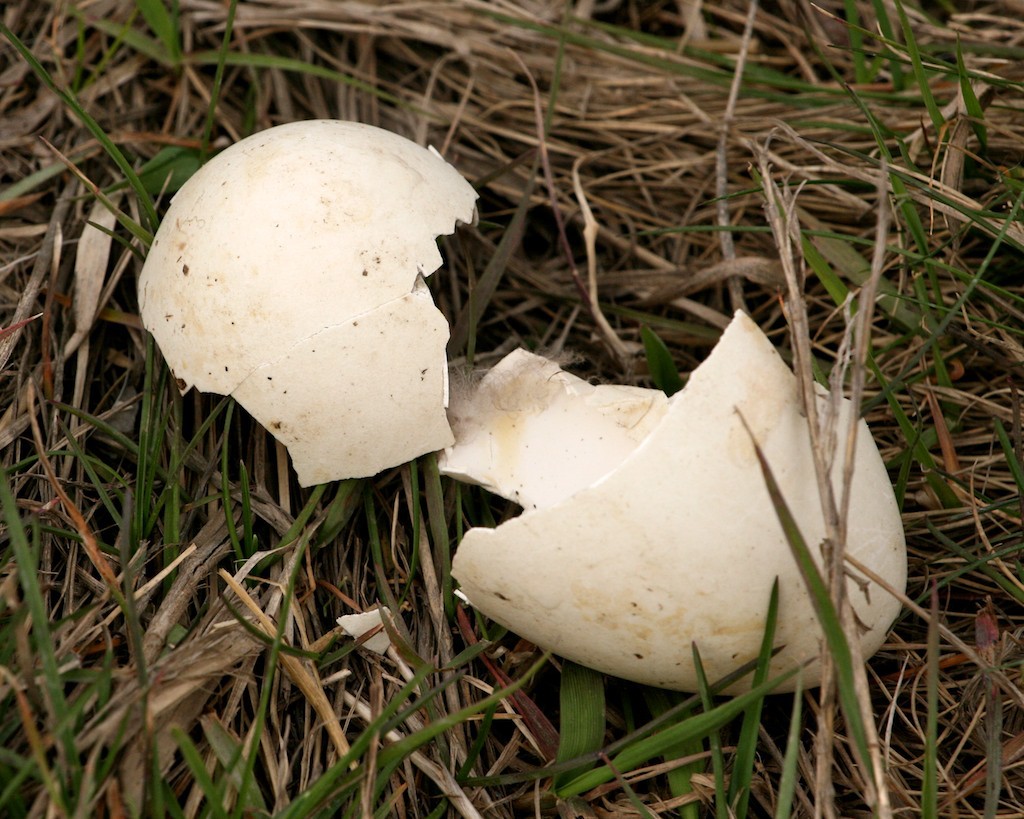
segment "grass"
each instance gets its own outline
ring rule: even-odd
[[[283,3],[128,0],[51,4],[14,0],[5,6],[0,36],[0,479],[0,814],[7,816],[825,816],[1018,816],[1024,814],[1023,560],[1024,437],[1018,374],[1024,357],[1022,52],[1016,22],[993,3],[985,15],[914,2],[785,3],[758,8],[741,66],[746,2],[722,0],[686,23],[675,2],[620,2],[581,18],[585,4],[310,4],[300,15]],[[691,696],[641,687],[553,658],[459,603],[449,568],[463,531],[518,515],[516,507],[442,477],[432,456],[372,478],[300,489],[281,447],[228,398],[178,393],[139,320],[134,281],[168,198],[211,154],[254,130],[312,116],[360,119],[436,145],[480,190],[481,222],[441,242],[447,265],[430,282],[452,326],[452,364],[486,366],[515,344],[575,357],[575,371],[594,379],[678,390],[737,306],[745,307],[787,357],[823,383],[832,378],[849,322],[870,318],[870,341],[847,375],[891,475],[907,532],[911,571],[903,612],[880,653],[862,670],[851,656],[832,564],[818,574],[797,530],[789,538],[817,599],[836,670],[836,687],[777,694],[765,671],[772,646],[770,621],[749,694],[722,698],[716,679]],[[339,633],[336,616],[381,605],[399,613],[387,657],[371,655]],[[770,203],[788,202],[788,221],[770,223]]]

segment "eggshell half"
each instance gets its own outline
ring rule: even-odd
[[[155,237],[139,281],[139,298],[143,324],[152,332],[182,391],[192,388],[234,396],[263,422],[279,421],[282,434],[303,483],[365,475],[450,443],[444,416],[447,324],[427,297],[409,297],[442,262],[435,238],[474,218],[476,194],[467,181],[436,153],[393,133],[360,123],[319,120],[280,125],[239,141],[205,164],[177,193]],[[429,388],[407,378],[411,359],[428,371]],[[361,451],[370,439],[380,457],[368,457]],[[339,452],[356,452],[354,459],[327,462]],[[374,416],[378,427],[371,433],[366,424]]]
[[[669,399],[667,411],[647,437],[610,472],[548,507],[527,512],[492,529],[471,528],[458,548],[452,572],[474,607],[522,636],[573,661],[629,680],[685,691],[697,690],[691,645],[697,643],[707,675],[714,681],[758,655],[773,580],[780,581],[780,608],[776,644],[784,647],[772,662],[774,673],[818,656],[822,630],[771,503],[750,437],[738,417],[742,413],[765,455],[807,542],[817,551],[825,532],[815,481],[806,420],[801,413],[796,379],[761,331],[746,315],[738,312],[705,362],[692,374],[685,389]],[[899,589],[905,588],[907,563],[902,521],[884,465],[866,425],[861,420],[857,438],[847,551]],[[865,628],[859,649],[865,658],[877,651],[900,608],[896,599],[864,578],[847,583],[852,603]],[[465,445],[458,428],[456,442],[446,457],[461,464],[460,474],[487,476],[496,469],[490,458],[480,458],[479,473],[461,457]],[[818,684],[821,670],[815,660],[801,675],[805,686]],[[843,458],[838,455],[832,482],[839,487]],[[843,400],[838,430],[854,409]],[[493,418],[501,419],[499,395]]]

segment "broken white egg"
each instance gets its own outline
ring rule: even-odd
[[[825,535],[809,440],[795,378],[763,333],[746,315],[738,312],[707,359],[692,374],[686,387],[663,404],[652,397],[645,413],[636,411],[637,392],[624,392],[626,412],[588,407],[599,387],[581,391],[578,380],[543,365],[523,366],[522,353],[498,365],[473,394],[451,407],[457,442],[442,457],[442,470],[534,507],[493,529],[471,528],[459,546],[451,570],[472,606],[516,633],[575,662],[633,681],[686,691],[699,689],[690,646],[696,642],[709,680],[721,678],[758,655],[773,581],[779,578],[780,604],[773,674],[812,660],[801,676],[804,687],[818,684],[821,632],[813,606],[771,503],[742,414],[765,456],[808,544],[816,548]],[[907,557],[901,517],[885,467],[864,421],[859,422],[846,550],[900,591],[906,587]],[[859,651],[865,659],[879,648],[901,605],[892,595],[853,572],[847,584],[851,602],[864,628]],[[844,462],[839,452],[831,478],[838,489]],[[842,399],[838,430],[855,409]],[[634,422],[644,434],[638,443],[629,438]]]
[[[453,442],[445,411],[448,399],[447,321],[434,305],[423,279],[443,263],[435,238],[474,218],[476,194],[471,185],[437,153],[383,129],[352,122],[317,120],[280,125],[239,141],[206,163],[176,194],[149,251],[138,285],[142,321],[155,338],[182,391],[195,388],[234,397],[289,450],[301,485],[371,475]]]

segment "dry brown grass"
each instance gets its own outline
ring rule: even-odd
[[[1006,0],[930,17],[907,7],[919,48],[948,59],[959,38],[984,108],[988,144],[983,150],[949,78],[931,78],[948,127],[935,129],[916,92],[894,93],[886,67],[858,86],[843,3],[780,0],[756,11],[739,94],[728,96],[749,5],[738,0],[704,3],[688,18],[689,3],[466,0],[414,3],[242,0],[211,128],[214,147],[281,122],[317,117],[360,119],[435,145],[480,188],[482,225],[444,243],[448,269],[431,279],[437,300],[456,327],[468,328],[469,299],[520,204],[527,203],[522,239],[503,256],[471,350],[482,363],[520,343],[575,354],[580,372],[602,379],[648,383],[638,329],[654,327],[686,373],[700,361],[735,307],[744,305],[780,346],[789,350],[779,257],[752,169],[763,155],[776,183],[795,189],[799,224],[837,279],[856,292],[867,277],[878,210],[893,202],[872,348],[880,374],[866,385],[867,418],[901,493],[911,557],[908,609],[868,671],[889,801],[897,816],[920,815],[925,769],[929,589],[938,602],[938,816],[1024,816],[1024,737],[1022,515],[1019,367],[1024,357],[1023,225],[1005,220],[1019,194],[1024,138],[1020,4]],[[77,769],[37,651],[8,531],[0,590],[9,646],[2,653],[2,791],[26,757],[48,774],[28,777],[8,814],[59,815],[62,772],[82,769],[80,811],[114,816],[138,801],[158,769],[187,815],[199,815],[207,797],[181,751],[184,734],[211,772],[239,747],[253,748],[264,807],[281,811],[314,783],[410,679],[427,687],[452,678],[448,670],[418,678],[419,657],[442,669],[481,635],[446,608],[448,550],[456,534],[454,487],[438,496],[430,462],[368,481],[300,491],[273,439],[212,397],[175,397],[160,369],[150,372],[133,288],[141,253],[124,230],[87,237],[86,222],[102,219],[85,184],[64,168],[58,151],[97,187],[117,186],[123,177],[88,131],[4,40],[0,40],[0,316],[10,331],[0,340],[0,450],[22,518],[35,536],[40,584],[72,717]],[[137,165],[167,146],[201,147],[228,6],[219,0],[179,0],[183,60],[176,68],[146,50],[153,37],[131,2],[10,0],[2,19]],[[424,817],[448,794],[447,816],[639,816],[619,784],[557,806],[543,785],[507,779],[550,761],[557,742],[557,664],[498,706],[482,747],[474,749],[481,717],[466,718],[395,766],[382,797],[364,777],[353,811]],[[362,762],[370,768],[389,744],[478,701],[531,666],[538,651],[508,636],[462,668],[462,677],[369,744]],[[794,815],[866,815],[863,778],[837,718],[828,767],[836,804],[816,789],[818,694],[807,693]],[[378,661],[337,640],[336,615],[400,599],[405,650]],[[813,268],[802,266],[813,350],[825,367],[833,360],[846,320]],[[786,720],[768,714],[755,770],[753,811],[772,814],[779,784]],[[638,798],[657,816],[715,796],[710,774],[695,777],[696,796],[674,798],[663,775],[635,783]],[[609,739],[624,732],[623,704],[643,701],[634,687],[609,680]],[[887,177],[881,199],[878,129],[907,182],[905,200]],[[281,654],[270,678],[266,645],[275,635],[308,654]],[[591,210],[597,238],[588,260],[580,190]],[[453,778],[472,750],[479,784]],[[995,430],[998,421],[1018,454],[1011,464]],[[232,530],[241,532],[249,561],[235,560]],[[141,220],[138,202],[121,191],[119,207]],[[986,779],[985,760],[1001,748],[998,776]],[[873,3],[857,2],[862,22],[873,30]],[[913,234],[910,211],[921,219],[926,247]],[[105,673],[110,690],[88,688]],[[551,204],[567,227],[564,245]],[[465,357],[466,329],[454,357]]]

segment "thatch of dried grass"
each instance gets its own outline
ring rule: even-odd
[[[179,162],[276,123],[317,116],[363,120],[435,145],[481,189],[481,225],[445,243],[448,270],[434,279],[435,296],[456,327],[455,362],[485,363],[520,343],[575,357],[578,371],[602,379],[648,384],[639,328],[649,325],[668,344],[684,374],[700,360],[735,307],[744,306],[784,349],[791,349],[778,244],[765,218],[765,195],[754,168],[793,195],[810,346],[821,368],[830,368],[847,327],[840,299],[869,282],[878,211],[889,208],[864,407],[903,504],[912,560],[906,613],[868,671],[885,793],[893,815],[1022,815],[1021,565],[1022,435],[1016,373],[1023,358],[1019,165],[1023,147],[1020,4],[1008,0],[928,13],[906,4],[909,42],[890,3],[778,1],[753,10],[746,2],[356,2],[245,0],[235,10],[216,0],[180,0],[170,40],[146,26],[146,3],[106,0],[48,4],[12,0],[2,20],[137,166],[173,147]],[[0,48],[0,297],[2,301],[0,449],[10,485],[2,596],[8,646],[0,651],[4,787],[11,814],[109,813],[172,793],[186,816],[209,809],[212,776],[225,810],[310,810],[330,804],[329,777],[349,794],[348,814],[511,816],[555,811],[553,796],[523,774],[551,760],[557,740],[556,665],[488,709],[479,703],[532,665],[538,651],[506,635],[472,659],[458,656],[480,639],[480,623],[455,617],[446,562],[458,528],[454,492],[427,461],[362,483],[298,490],[274,441],[216,397],[176,396],[140,328],[133,285],[143,247],[91,204],[93,184],[142,225],[146,215],[101,145],[4,39]],[[806,694],[793,815],[866,815],[864,773],[830,700]],[[659,767],[556,806],[563,816],[623,816],[691,810],[715,801],[712,770],[692,776],[686,793]],[[402,611],[396,650],[380,661],[339,642],[334,617],[380,601]],[[751,789],[756,810],[775,811],[785,750],[785,721],[765,715]],[[609,680],[608,739],[621,736],[644,695]],[[954,72],[958,48],[984,118],[978,120]],[[942,119],[934,122],[913,66],[916,54]],[[466,502],[483,517],[513,514],[473,494]],[[356,742],[363,769],[330,771]],[[26,580],[16,547],[32,548],[37,578]],[[881,8],[894,28],[891,48],[875,37]],[[421,746],[411,739],[434,724],[446,728]],[[826,743],[812,739],[819,726],[835,726]],[[36,593],[50,627],[30,607]]]

